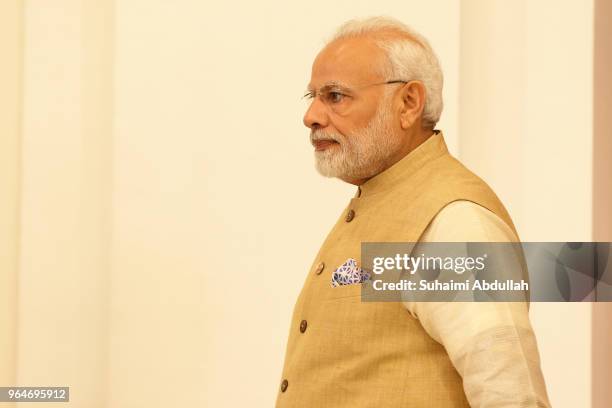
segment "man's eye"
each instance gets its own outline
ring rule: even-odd
[[[342,101],[344,97],[344,96],[342,93],[338,92],[329,92],[327,96],[328,101],[331,103],[338,103]]]

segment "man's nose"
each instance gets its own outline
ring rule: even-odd
[[[303,118],[303,122],[305,126],[313,130],[326,127],[329,120],[327,108],[323,102],[319,98],[315,97],[306,112]]]

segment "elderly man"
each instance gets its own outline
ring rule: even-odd
[[[386,18],[372,18],[345,23],[314,61],[307,96],[312,100],[304,118],[315,151],[316,167],[323,176],[339,178],[358,187],[355,197],[351,199],[317,254],[295,306],[276,406],[281,407],[549,407],[535,340],[525,303],[393,302],[361,302],[360,284],[331,284],[339,267],[347,267],[347,260],[360,260],[360,242],[380,242],[519,241],[511,218],[491,188],[449,154],[441,132],[434,129],[442,110],[442,75],[437,58],[424,38],[398,21]]]

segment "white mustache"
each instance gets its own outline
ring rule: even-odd
[[[336,135],[322,131],[314,131],[310,133],[310,139],[311,143],[322,140],[330,140],[339,143],[341,142],[339,138]]]

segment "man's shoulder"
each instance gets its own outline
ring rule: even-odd
[[[456,200],[446,205],[438,212],[424,232],[421,241],[426,242],[501,242],[517,241],[517,237],[509,226],[497,215],[488,209],[474,202],[467,200]]]

